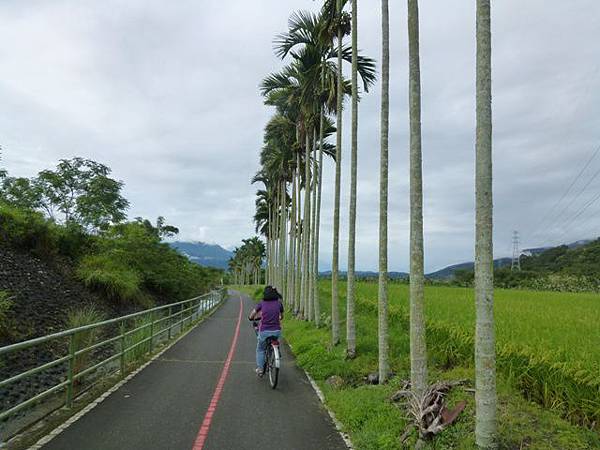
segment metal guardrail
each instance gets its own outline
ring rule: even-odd
[[[69,339],[67,354],[51,361],[40,365],[0,381],[0,389],[62,364],[67,364],[66,379],[43,391],[0,412],[0,423],[26,408],[38,403],[61,390],[65,390],[64,406],[72,408],[76,384],[80,379],[119,359],[119,364],[114,373],[119,372],[122,378],[131,366],[127,361],[133,351],[143,354],[151,354],[157,341],[164,340],[164,334],[169,341],[183,332],[224,300],[226,289],[222,288],[204,295],[190,299],[157,307],[108,320],[83,326],[17,343],[0,348],[0,358],[9,354],[63,339]],[[110,345],[114,345],[115,353],[87,367],[76,367],[77,360],[93,351]],[[117,331],[116,335],[80,348],[77,340],[85,333],[102,328],[114,328],[109,331]],[[128,330],[127,323],[134,319],[134,326]]]

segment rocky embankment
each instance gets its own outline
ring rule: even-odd
[[[123,315],[139,309],[134,305],[116,304],[89,290],[73,276],[73,271],[68,265],[52,261],[41,260],[29,254],[0,247],[0,291],[7,291],[12,303],[3,321],[0,336],[0,346],[6,345],[64,330],[68,327],[67,315],[70,310],[92,303],[107,318]],[[0,380],[4,379],[64,355],[68,344],[66,339],[0,357]],[[6,388],[0,388],[0,410],[3,410],[48,388],[63,380],[66,375],[66,366],[57,366],[13,384]]]

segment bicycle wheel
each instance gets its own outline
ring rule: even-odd
[[[269,345],[268,350],[267,361],[269,380],[272,389],[276,388],[278,381],[279,368],[277,367],[275,359],[276,355],[275,354],[273,345]]]

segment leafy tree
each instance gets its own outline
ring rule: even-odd
[[[156,225],[153,225],[150,220],[141,217],[137,217],[133,220],[142,225],[147,229],[149,233],[161,239],[168,238],[172,237],[179,234],[179,229],[174,226],[166,224],[166,220],[163,216],[159,216],[156,220]]]
[[[124,184],[109,177],[111,170],[105,165],[86,159],[77,157],[70,160],[61,159],[55,170],[45,170],[39,173],[34,183],[41,193],[40,205],[55,221],[64,223],[75,222],[93,231],[107,228],[111,224],[122,222],[126,217],[125,212],[130,203],[120,194]]]
[[[263,85],[269,90],[268,104],[276,105],[280,113],[287,115],[297,123],[298,132],[297,139],[298,147],[304,150],[304,218],[297,217],[291,227],[293,239],[301,238],[302,253],[297,261],[291,260],[294,274],[302,277],[300,311],[302,315],[306,312],[306,318],[319,320],[317,285],[322,163],[322,156],[328,146],[325,142],[328,130],[335,131],[329,120],[328,114],[335,114],[341,120],[341,97],[351,93],[350,83],[341,76],[341,63],[355,61],[366,92],[375,79],[375,66],[372,60],[361,55],[352,58],[352,48],[341,39],[348,35],[351,27],[349,14],[342,11],[346,1],[340,6],[336,0],[327,0],[318,14],[303,12],[294,13],[289,20],[289,31],[278,36],[275,43],[278,56],[283,57],[291,55],[293,60],[290,66],[280,73],[268,77]],[[335,305],[333,309],[332,340],[339,341],[339,321],[336,295],[332,295],[332,301]],[[299,168],[302,161],[297,161],[296,177],[302,178]],[[298,188],[296,190],[296,204],[300,205]],[[317,140],[319,154],[317,163]],[[297,270],[302,261],[302,270]],[[337,213],[339,223],[339,201]],[[290,249],[295,248],[290,242]],[[292,294],[297,290],[291,289]],[[309,168],[311,158],[313,162]]]
[[[474,273],[472,270],[464,269],[459,269],[454,272],[453,276],[455,282],[462,286],[468,287],[473,285],[474,277]]]
[[[252,238],[242,240],[242,246],[235,249],[229,263],[229,269],[233,276],[234,284],[248,284],[251,282],[259,285],[261,268],[266,254],[266,249],[264,244],[260,238],[256,236]]]
[[[0,191],[4,201],[13,206],[24,209],[37,209],[41,207],[42,196],[42,192],[39,185],[35,181],[28,178],[20,177],[11,177],[5,176],[2,181]]]

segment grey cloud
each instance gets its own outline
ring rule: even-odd
[[[11,1],[0,3],[0,142],[4,147],[3,162],[14,175],[29,176],[63,158],[81,155],[107,163],[126,184],[125,193],[132,202],[131,216],[163,216],[181,228],[183,238],[205,240],[231,246],[253,233],[254,192],[258,188],[248,183],[257,166],[264,125],[271,112],[259,98],[257,86],[263,76],[281,66],[272,53],[272,36],[285,29],[291,10],[317,8],[315,1],[201,2],[184,0],[166,5],[158,1]],[[573,227],[564,231],[562,220],[551,220],[542,233],[532,235],[543,216],[552,208],[600,140],[600,85],[598,36],[600,28],[600,4],[594,0],[507,2],[493,3],[495,248],[497,256],[509,254],[512,229],[523,231],[525,245],[538,245],[591,236],[599,226],[600,203],[589,209]],[[421,28],[426,265],[428,270],[472,258],[474,225],[475,2],[421,2]],[[392,70],[390,154],[390,270],[408,269],[408,150],[406,3],[392,1]],[[360,108],[360,133],[357,265],[362,269],[376,269],[378,232],[379,84],[363,98]],[[366,54],[380,59],[380,22],[378,2],[361,2],[359,23],[360,45]],[[323,195],[322,268],[328,268],[330,259],[334,168],[327,162]],[[349,127],[344,128],[341,262],[345,267],[347,231]],[[568,211],[572,216],[600,186],[600,177]],[[578,189],[600,165],[599,157],[573,191]],[[343,118],[349,125],[348,107]]]

